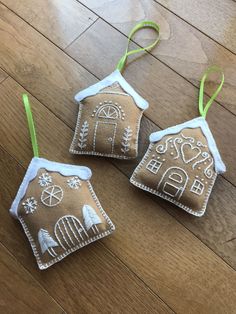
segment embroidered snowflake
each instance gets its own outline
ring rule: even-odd
[[[69,187],[73,189],[77,189],[81,186],[81,182],[78,177],[72,177],[72,178],[67,180],[67,183]]]
[[[39,176],[39,180],[38,182],[41,187],[47,186],[51,184],[49,183],[52,183],[52,177],[47,173],[43,173],[41,174],[43,175]]]
[[[33,213],[37,208],[37,202],[34,197],[29,197],[31,198],[27,198],[22,204],[25,210],[26,214]]]

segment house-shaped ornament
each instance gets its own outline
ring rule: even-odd
[[[74,154],[81,154],[94,155],[125,159],[135,158],[138,153],[138,138],[141,118],[144,110],[148,108],[148,102],[141,97],[127,82],[118,69],[105,78],[101,81],[76,94],[75,99],[79,104],[79,112],[74,137],[69,151]]]
[[[175,204],[186,211],[197,216],[203,216],[217,175],[226,171],[225,166],[221,158],[214,139],[205,118],[200,117],[173,127],[161,131],[150,134],[150,145],[143,159],[134,172],[130,180],[134,185],[142,189],[157,195]]]
[[[111,221],[104,211],[99,201],[94,192],[89,180],[92,174],[89,168],[81,166],[77,166],[49,161],[45,159],[34,157],[31,162],[11,208],[10,212],[15,218],[19,220],[30,243],[40,269],[44,269],[61,260],[69,254],[97,240],[110,234],[115,228]]]

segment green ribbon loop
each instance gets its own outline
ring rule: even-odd
[[[216,66],[211,66],[213,67],[209,67],[205,72],[202,78],[200,83],[199,98],[199,111],[201,116],[205,118],[210,107],[222,88],[222,87],[224,83],[224,75],[223,70]],[[221,82],[218,87],[213,94],[206,104],[204,106],[204,88],[205,82],[208,77],[209,74],[214,72],[219,72],[221,75]]]
[[[127,46],[125,53],[119,61],[116,68],[117,69],[120,71],[122,71],[126,63],[128,56],[138,53],[142,51],[149,51],[154,48],[159,41],[160,37],[159,35],[160,33],[160,26],[156,23],[152,21],[143,21],[139,23],[131,30],[131,31],[128,37],[128,41]],[[155,30],[158,34],[158,36],[156,40],[151,44],[148,46],[143,48],[139,48],[131,51],[127,51],[129,50],[129,45],[132,38],[137,31],[144,28],[151,28]]]
[[[26,113],[29,129],[31,140],[34,156],[35,157],[39,157],[39,152],[38,147],[36,133],[33,118],[31,108],[28,97],[28,95],[23,93],[22,98],[24,105]]]

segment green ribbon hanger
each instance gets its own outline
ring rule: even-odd
[[[146,20],[148,21],[143,21],[137,24],[131,31],[128,37],[128,41],[127,46],[125,53],[119,61],[116,68],[117,69],[121,72],[123,69],[126,63],[128,56],[137,53],[144,51],[149,51],[154,48],[159,41],[160,37],[159,35],[160,33],[160,26],[156,23],[152,21],[150,21]],[[158,36],[156,40],[153,43],[146,47],[142,48],[135,49],[130,51],[128,51],[130,42],[135,33],[139,30],[145,28],[151,28],[155,30],[158,34]]]
[[[32,114],[31,107],[29,102],[28,95],[26,94],[22,94],[22,98],[24,105],[26,113],[29,129],[31,140],[34,156],[35,157],[39,157],[39,153],[37,140],[35,128]]]
[[[205,118],[210,107],[217,96],[221,90],[224,83],[224,75],[223,70],[216,66],[211,66],[213,67],[209,67],[205,72],[202,78],[200,83],[199,98],[199,111],[201,116]],[[208,77],[209,74],[214,72],[218,72],[221,73],[221,82],[218,87],[213,94],[206,104],[204,106],[204,88],[205,82]]]

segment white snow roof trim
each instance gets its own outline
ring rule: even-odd
[[[149,107],[149,106],[148,102],[138,94],[124,78],[121,74],[119,70],[115,70],[115,71],[105,78],[97,83],[83,90],[76,94],[74,98],[78,102],[79,102],[88,97],[96,95],[98,92],[107,87],[112,85],[113,83],[118,82],[123,89],[131,96],[132,96],[136,104],[140,109],[145,110]]]
[[[82,180],[88,180],[91,178],[92,174],[91,170],[87,167],[60,163],[47,160],[42,158],[34,157],[31,161],[29,165],[24,178],[22,182],[15,198],[10,209],[10,213],[17,219],[17,212],[18,206],[21,200],[24,196],[27,190],[29,184],[37,175],[39,169],[44,168],[48,171],[51,171],[60,173],[64,176],[78,176]]]
[[[171,127],[167,128],[167,129],[150,134],[149,138],[150,142],[154,142],[153,143],[157,142],[167,135],[180,133],[179,132],[186,128],[196,128],[200,127],[203,133],[207,140],[209,149],[213,156],[215,164],[215,171],[220,174],[220,173],[224,173],[226,171],[226,167],[222,160],[214,139],[207,122],[203,117],[199,117],[194,119],[178,125]]]

